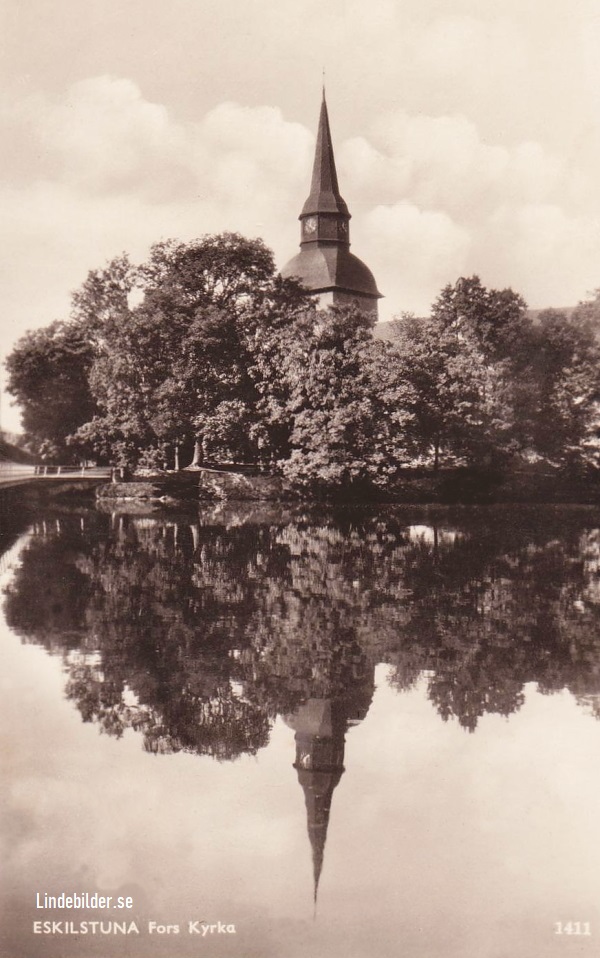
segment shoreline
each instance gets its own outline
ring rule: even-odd
[[[232,501],[248,502],[309,503],[335,506],[339,504],[375,506],[392,505],[481,505],[499,503],[600,505],[600,477],[574,478],[562,475],[541,475],[513,472],[500,475],[476,473],[472,470],[409,474],[388,489],[336,490],[311,492],[293,487],[277,476],[205,469],[185,474],[134,478],[126,482],[108,483],[98,487],[97,498],[107,504],[113,501],[155,502],[167,505],[193,501],[201,503]]]
[[[500,504],[600,506],[600,476],[570,477],[563,474],[537,474],[513,471],[501,475],[470,470],[450,470],[437,473],[412,471],[387,489],[366,488],[347,490],[310,490],[294,488],[279,476],[228,470],[202,469],[198,470],[140,476],[118,482],[107,482],[103,479],[93,483],[72,478],[42,484],[33,482],[0,488],[1,517],[10,502],[32,503],[48,501],[94,501],[105,509],[124,504],[170,508],[192,505],[231,503],[294,505],[379,507],[399,505],[431,506],[440,505],[472,506]]]

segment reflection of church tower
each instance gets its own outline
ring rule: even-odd
[[[332,796],[344,770],[344,741],[346,728],[345,715],[328,699],[310,699],[286,721],[296,732],[296,760],[294,764],[305,796],[308,831],[312,852],[315,902],[323,863]]]
[[[350,725],[358,724],[366,715],[372,698],[374,684],[371,676],[370,681],[342,698],[333,699],[321,698],[311,698],[285,719],[287,725],[295,730],[296,758],[294,765],[305,796],[308,834],[311,846],[313,867],[314,899],[316,904],[319,883],[324,861],[324,855],[333,793],[344,771],[345,734]]]
[[[377,300],[381,297],[372,273],[363,262],[350,252],[349,231],[350,216],[348,208],[339,191],[326,102],[323,94],[310,193],[300,214],[301,228],[300,253],[285,265],[281,272],[283,278],[295,277],[319,297],[319,306],[341,305],[356,303],[366,312],[377,316]]]

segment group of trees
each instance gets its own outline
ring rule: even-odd
[[[598,450],[597,437],[600,424],[600,354],[591,304],[582,304],[569,316],[565,311],[550,309],[541,312],[534,323],[522,298],[510,289],[499,291],[485,289],[476,276],[446,287],[432,306],[431,317],[422,321],[406,315],[397,324],[397,337],[394,346],[411,364],[407,372],[416,390],[414,412],[419,434],[429,442],[436,464],[443,453],[477,464],[500,463],[519,456],[540,457],[564,466],[596,465]],[[596,303],[596,325],[600,319],[600,297]]]
[[[98,458],[117,464],[153,468],[228,461],[249,463],[279,471],[298,485],[314,488],[358,488],[391,485],[404,467],[456,464],[495,467],[519,457],[540,458],[573,469],[596,464],[600,421],[600,358],[594,323],[600,299],[579,306],[572,315],[549,309],[532,321],[522,298],[511,290],[487,290],[477,277],[463,278],[443,289],[426,320],[405,314],[395,322],[390,341],[373,338],[373,321],[356,308],[316,309],[305,289],[277,275],[272,254],[261,241],[224,233],[188,243],[157,243],[146,262],[136,267],[123,255],[89,276],[73,297],[71,318],[24,336],[7,360],[10,390],[22,407],[24,427],[35,452],[53,459]]]

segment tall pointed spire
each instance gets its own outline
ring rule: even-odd
[[[340,213],[349,218],[350,214],[344,199],[340,196],[325,94],[325,88],[323,92],[313,167],[310,193],[303,207],[301,216],[322,213]]]

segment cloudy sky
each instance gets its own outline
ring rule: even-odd
[[[1,270],[2,352],[6,354],[23,331],[68,316],[70,294],[92,269],[124,250],[141,260],[152,242],[173,236],[184,240],[225,229],[263,237],[281,265],[295,253],[300,234],[297,217],[308,190],[323,67],[342,194],[351,210],[353,251],[369,264],[383,293],[382,319],[406,309],[424,313],[443,284],[477,272],[486,285],[518,289],[532,307],[572,305],[600,285],[600,0],[213,0],[0,0],[1,229],[5,247]],[[18,418],[3,399],[2,425],[14,429]]]

